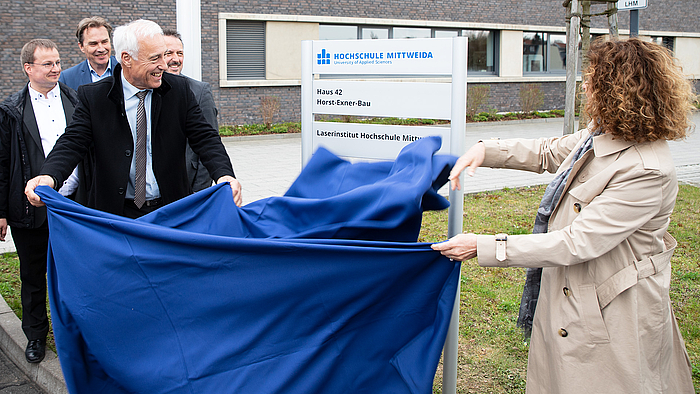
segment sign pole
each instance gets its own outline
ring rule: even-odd
[[[302,168],[306,165],[312,155],[313,121],[312,103],[313,97],[313,50],[312,41],[302,41],[301,90],[301,134],[302,138],[301,149]]]
[[[630,37],[638,37],[639,33],[639,10],[647,8],[648,4],[648,0],[617,0],[617,7],[618,11],[623,10],[630,10]]]
[[[401,148],[420,138],[437,135],[442,136],[442,147],[438,153],[461,156],[465,150],[468,39],[465,37],[435,39],[306,41],[302,43],[301,117],[302,121],[302,166],[306,165],[316,148],[321,146],[342,157],[361,158],[375,160],[395,159]],[[458,281],[450,323],[443,350],[443,394],[456,394],[459,326],[460,285]],[[375,125],[314,121],[316,115],[384,116],[413,117],[433,119],[450,119],[451,129],[427,126]],[[448,236],[452,237],[463,232],[463,190],[454,190],[449,193],[450,206],[448,212]],[[406,83],[376,80],[354,80],[351,76],[362,79],[363,75],[420,75],[442,77],[451,76],[451,84],[440,82],[414,82]],[[317,75],[329,76],[338,75],[342,78],[316,78]]]
[[[637,9],[634,9],[630,10],[630,36],[633,37],[638,37],[639,33],[639,10]]]
[[[464,155],[465,147],[466,109],[466,98],[467,90],[466,75],[467,41],[466,37],[458,37],[453,39],[453,46],[451,131],[451,154],[458,156]],[[458,353],[460,297],[461,293],[460,286],[460,281],[458,281],[454,305],[443,352],[443,372],[442,393],[447,394],[456,394]],[[449,238],[461,233],[463,229],[463,190],[450,190],[450,206],[448,210],[448,234]],[[462,173],[460,181],[464,185],[464,177]]]

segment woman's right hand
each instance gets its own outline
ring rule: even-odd
[[[483,162],[485,158],[485,145],[480,141],[474,145],[463,155],[458,159],[450,173],[449,179],[451,182],[451,186],[452,190],[460,189],[461,187],[459,177],[462,171],[466,168],[468,168],[466,175],[473,176],[477,167],[479,167]]]
[[[438,251],[451,260],[464,261],[471,259],[477,256],[477,239],[476,234],[458,234],[447,241],[438,243],[431,245],[431,249]]]

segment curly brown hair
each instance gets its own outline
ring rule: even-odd
[[[593,120],[593,130],[601,127],[603,132],[609,133],[618,138],[628,141],[644,142],[662,139],[677,140],[685,137],[692,124],[689,119],[695,98],[691,84],[675,61],[669,50],[660,45],[634,38],[624,40],[614,39],[610,40],[600,39],[591,44],[589,53],[590,65],[585,73],[587,90],[591,93],[584,109]]]

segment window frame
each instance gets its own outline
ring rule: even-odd
[[[566,73],[565,58],[562,62],[565,66],[561,69],[552,70],[551,65],[553,62],[551,58],[553,55],[551,50],[552,46],[552,35],[559,36],[564,36],[564,42],[566,46],[566,33],[546,31],[523,31],[523,51],[522,55],[523,66],[522,73],[524,77],[542,75],[549,75],[556,76],[565,75]],[[538,56],[537,52],[530,54],[525,54],[526,46],[526,41],[525,34],[541,35],[543,37],[542,44],[538,44],[543,48],[542,62],[541,71],[532,71],[527,69],[525,56]]]
[[[465,36],[465,32],[488,32],[491,38],[490,40],[492,60],[492,66],[493,70],[472,70],[470,76],[468,71],[468,76],[475,77],[491,77],[498,76],[499,52],[499,46],[500,44],[498,30],[488,29],[452,28],[445,28],[437,27],[393,25],[394,26],[369,24],[347,24],[319,23],[319,26],[354,26],[357,30],[357,39],[364,39],[364,29],[388,29],[388,35],[389,39],[395,39],[395,29],[399,28],[402,29],[404,28],[409,29],[413,28],[430,30],[430,38],[435,38],[437,32],[454,32],[456,36]],[[319,36],[320,41],[325,39]],[[488,55],[486,61],[488,68]]]
[[[668,49],[673,53],[675,54],[675,45],[676,45],[675,41],[676,41],[674,36],[650,36],[650,40],[653,42],[663,46]]]
[[[226,80],[231,81],[266,80],[266,22],[262,21],[246,21],[226,20]],[[244,32],[236,36],[244,45],[241,49],[233,50],[232,47],[236,44],[230,40],[235,34],[234,29]],[[230,74],[237,69],[241,70],[239,76]],[[236,58],[243,59],[243,62],[235,62]],[[257,30],[252,31],[249,28],[254,26]],[[234,25],[238,25],[235,28],[229,29]],[[263,64],[256,66],[255,62]]]

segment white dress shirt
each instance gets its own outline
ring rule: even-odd
[[[123,87],[125,110],[130,127],[134,144],[129,177],[129,181],[125,198],[134,199],[135,159],[136,127],[137,108],[139,100],[136,95],[140,90],[129,83],[125,78],[122,72],[121,77]],[[160,197],[160,191],[152,167],[152,147],[151,138],[152,134],[151,105],[152,90],[148,90],[148,93],[145,97],[144,104],[145,106],[147,125],[146,180],[146,200],[152,200]]]
[[[60,88],[58,84],[46,95],[40,93],[32,88],[31,83],[29,83],[29,93],[36,121],[41,139],[44,156],[46,157],[53,148],[59,137],[64,133],[66,126],[66,120],[61,95]],[[72,194],[78,186],[77,166],[59,190],[59,193],[65,196]]]

